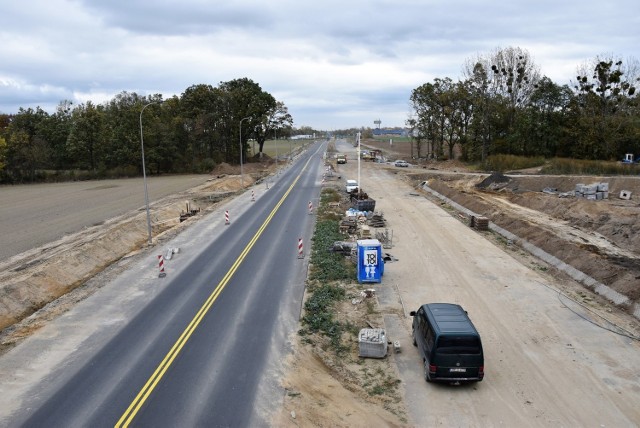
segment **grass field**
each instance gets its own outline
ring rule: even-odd
[[[277,154],[279,158],[284,158],[289,154],[291,150],[295,151],[295,149],[301,146],[307,142],[306,140],[293,140],[280,139],[276,140],[267,140],[264,145],[263,152],[270,157],[275,158],[277,149]],[[258,147],[256,143],[255,148],[255,153],[259,152],[258,151]],[[250,145],[250,146],[253,151],[253,145]]]

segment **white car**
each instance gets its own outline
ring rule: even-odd
[[[398,167],[407,167],[410,165],[404,160],[396,160],[395,162],[395,166]]]
[[[346,183],[346,192],[349,193],[350,193],[355,190],[358,189],[358,182],[355,180],[347,180]]]

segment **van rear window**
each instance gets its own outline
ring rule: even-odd
[[[474,337],[440,337],[437,346],[437,353],[442,354],[481,354],[481,345],[479,339]]]

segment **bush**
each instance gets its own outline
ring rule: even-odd
[[[553,158],[543,168],[541,172],[545,174],[564,174],[587,175],[636,175],[640,174],[640,165],[625,164],[617,162],[606,161],[584,160],[561,158]]]
[[[339,231],[339,222],[336,220],[321,220],[316,224],[316,228],[313,239],[311,258],[311,269],[309,277],[311,280],[326,281],[350,280],[355,277],[354,267],[347,264],[343,255],[329,251],[335,241],[341,241],[343,238]]]
[[[503,172],[513,170],[532,168],[541,166],[545,164],[545,159],[542,157],[529,157],[510,155],[501,154],[499,155],[490,155],[481,166],[482,169],[490,171]]]

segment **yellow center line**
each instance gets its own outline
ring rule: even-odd
[[[208,298],[182,333],[178,339],[150,377],[135,398],[114,426],[116,427],[128,427],[140,409],[162,378],[204,317],[232,277],[251,249],[257,241],[304,172],[312,158],[311,156],[305,164],[299,174],[279,201],[272,210],[261,226]]]

